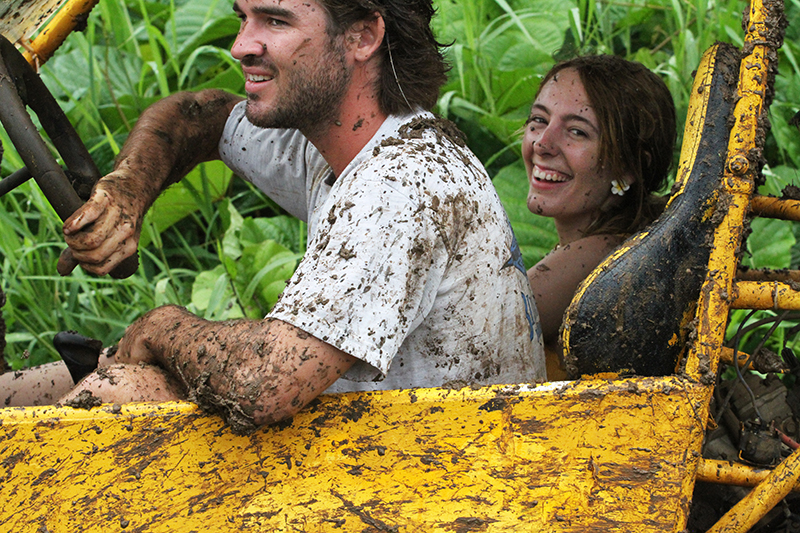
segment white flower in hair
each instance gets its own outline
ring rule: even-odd
[[[630,189],[630,185],[624,181],[614,179],[611,183],[611,192],[617,195],[622,196]]]

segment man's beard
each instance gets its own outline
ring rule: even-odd
[[[352,77],[352,69],[347,66],[345,59],[345,51],[342,43],[331,40],[321,57],[312,65],[281,72],[283,79],[281,92],[276,95],[274,105],[269,109],[260,112],[254,104],[258,101],[259,95],[249,95],[245,113],[249,121],[258,127],[267,128],[288,128],[299,129],[308,137],[324,132],[338,118],[341,104]]]

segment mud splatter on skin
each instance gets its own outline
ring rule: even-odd
[[[321,343],[309,335],[283,322],[272,320],[241,320],[221,322],[210,322],[195,316],[176,306],[166,306],[150,312],[128,330],[121,346],[129,339],[141,339],[155,359],[179,379],[189,399],[207,411],[222,416],[236,433],[247,434],[263,424],[272,424],[291,416],[340,376],[339,361],[324,355]],[[314,375],[316,379],[300,379],[297,374],[302,371],[304,376]]]
[[[112,173],[97,182],[94,194],[106,194],[109,204],[106,211],[116,218],[114,223],[120,234],[138,239],[144,214],[163,189],[178,181],[197,164],[216,154],[218,142],[230,111],[240,98],[221,91],[210,90],[197,93],[179,93],[156,103],[143,114],[127,141]],[[67,242],[74,250],[94,250],[99,246],[98,237],[91,232],[91,224],[81,231],[67,236]],[[119,248],[130,245],[130,240],[120,237]],[[95,266],[101,267],[106,261]]]

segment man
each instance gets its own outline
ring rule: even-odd
[[[241,176],[253,182],[292,214],[308,221],[309,242],[306,254],[276,307],[263,321],[208,322],[174,305],[155,309],[129,327],[114,357],[116,364],[86,377],[67,399],[87,391],[107,402],[188,398],[225,417],[235,431],[245,431],[292,416],[320,393],[473,383],[482,384],[528,382],[544,378],[544,364],[537,315],[513,233],[486,173],[452,126],[421,110],[433,107],[446,70],[429,22],[434,12],[429,0],[237,0],[234,8],[242,22],[232,53],[245,73],[246,102],[218,90],[176,95],[154,105],[141,117],[119,157],[114,171],[98,183],[90,201],[63,225],[73,259],[89,272],[104,275],[136,250],[143,215],[158,194],[199,162],[219,156]]]

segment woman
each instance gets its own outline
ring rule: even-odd
[[[532,213],[553,218],[559,239],[556,248],[529,270],[528,275],[536,300],[548,354],[558,353],[557,342],[563,315],[581,281],[626,238],[654,220],[663,208],[665,200],[653,194],[666,186],[676,138],[675,110],[671,94],[663,81],[642,65],[613,56],[601,55],[581,57],[557,64],[543,79],[526,123],[522,151],[530,185],[527,204]],[[548,375],[551,380],[564,377],[552,357],[548,357]]]

